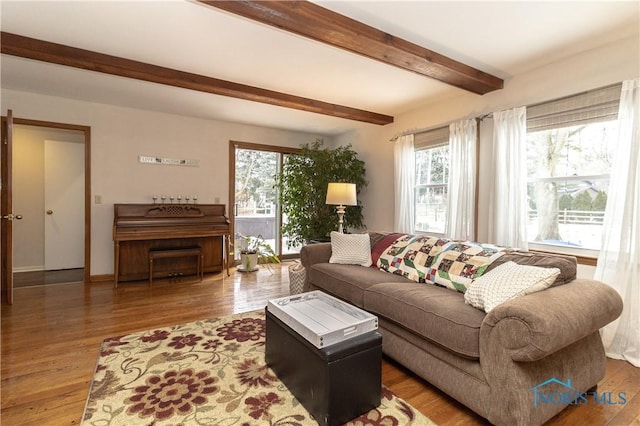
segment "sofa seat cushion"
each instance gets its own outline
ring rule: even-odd
[[[364,296],[364,308],[372,313],[385,318],[442,347],[461,356],[473,359],[479,359],[479,348],[480,330],[485,313],[465,303],[463,294],[439,287],[407,281],[401,284],[392,282],[375,284],[366,289]]]
[[[308,272],[309,276],[309,282],[314,286],[361,308],[363,308],[363,301],[364,291],[372,285],[383,282],[402,282],[409,283],[407,279],[397,275],[393,275],[376,269],[355,265],[348,265],[324,263],[313,264]]]

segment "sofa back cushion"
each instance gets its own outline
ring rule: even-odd
[[[423,235],[405,235],[392,243],[379,257],[377,265],[380,269],[391,273],[401,275],[415,282],[434,284],[464,293],[473,280],[481,276],[492,262],[501,256],[507,249],[502,247],[466,241],[456,241],[435,236]]]
[[[510,261],[523,265],[537,266],[551,268],[558,268],[561,272],[552,286],[563,285],[576,279],[577,269],[577,259],[573,256],[567,255],[536,252],[529,252],[507,251],[501,257],[494,259],[485,272],[489,271],[500,265]],[[382,252],[397,239],[408,234],[397,233],[369,231],[372,250],[372,268],[377,268],[377,261]]]
[[[391,282],[400,283],[409,281],[400,276],[388,274],[372,268],[367,268],[355,265],[347,265],[324,263],[313,264],[306,272],[309,280],[309,284],[305,291],[318,289],[349,302],[363,309],[363,303],[364,291],[372,285],[383,282]]]
[[[573,256],[535,252],[508,252],[494,261],[489,267],[486,272],[488,272],[505,263],[511,261],[521,265],[535,266],[549,268],[558,268],[560,273],[552,285],[555,286],[568,283],[576,279],[577,269],[577,259]]]
[[[406,235],[407,234],[401,233],[389,233],[369,232],[371,245],[371,255],[372,263],[371,267],[378,269],[377,263],[379,258],[386,249],[391,245],[398,239]]]
[[[382,253],[378,259],[377,265],[380,269],[394,274],[401,275],[413,281],[423,283],[427,282],[434,283],[434,279],[430,275],[432,266],[445,246],[450,243],[450,240],[433,236],[421,235],[405,235],[395,241]]]

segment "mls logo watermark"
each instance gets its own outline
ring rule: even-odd
[[[615,394],[612,392],[604,392],[600,393],[593,391],[578,392],[571,384],[570,378],[563,382],[554,377],[535,386],[529,390],[533,392],[533,403],[535,408],[541,405],[584,405],[589,402],[587,397],[591,395],[596,404],[609,405],[624,405],[627,401],[626,392],[619,392]],[[555,390],[548,390],[550,388]]]

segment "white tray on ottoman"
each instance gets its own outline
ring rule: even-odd
[[[267,310],[294,330],[319,349],[377,329],[379,324],[376,316],[320,291],[313,291],[306,293],[274,299],[268,301]]]

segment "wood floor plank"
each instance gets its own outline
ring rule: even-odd
[[[640,399],[636,393],[635,397],[631,398],[629,402],[625,404],[623,409],[618,412],[615,417],[610,420],[607,424],[607,426],[625,425],[629,425],[640,426]]]
[[[187,322],[264,308],[268,299],[288,295],[287,263],[274,268],[272,273],[263,267],[256,273],[232,272],[230,277],[220,274],[206,275],[204,282],[194,282],[186,277],[180,281],[156,280],[151,288],[145,282],[123,283],[114,291],[112,282],[41,285],[15,289],[15,305],[2,307],[2,339],[0,372],[1,400],[0,421],[3,426],[44,425],[76,425],[80,422],[100,345],[105,338]],[[590,400],[590,404],[569,407],[548,422],[548,426],[572,425],[617,426],[640,425],[640,370],[623,361],[607,360],[607,374],[600,384],[598,391],[625,392],[627,403],[616,405],[597,404]],[[488,425],[485,420],[393,361],[383,360],[383,384],[439,424],[445,426]]]

